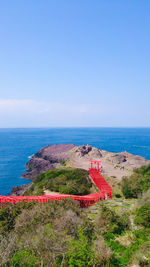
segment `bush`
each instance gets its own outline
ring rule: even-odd
[[[132,265],[136,265],[141,267],[148,266],[146,267],[150,266],[150,242],[148,241],[149,242],[145,242],[142,247],[140,247],[137,251],[132,257],[131,259]]]
[[[141,225],[145,227],[150,227],[150,206],[147,206],[145,205],[136,210],[136,216],[134,222],[139,225]]]
[[[19,266],[30,267],[28,266],[32,267],[36,266],[37,262],[37,255],[34,255],[30,250],[26,249],[22,249],[19,251],[13,256],[11,261],[10,262],[10,266],[21,267]]]
[[[67,163],[64,159],[63,162],[62,160],[60,164],[63,166],[66,166],[67,164]]]
[[[70,267],[83,267],[87,266],[88,267],[92,267],[94,262],[95,254],[93,249],[91,248],[87,238],[84,234],[84,231],[82,227],[79,227],[78,234],[78,238],[76,241],[75,239],[70,241],[69,246],[69,250],[66,256],[66,265]]]
[[[147,166],[142,166],[141,168],[134,170],[134,173],[129,177],[124,177],[122,181],[122,191],[126,199],[127,198],[138,198],[138,196],[142,194],[142,193],[147,191],[150,187],[150,164]]]
[[[99,211],[97,220],[96,224],[97,228],[105,233],[121,234],[123,232],[129,229],[130,228],[130,224],[129,217],[128,213],[123,213],[119,215],[114,211],[103,205],[101,205]]]
[[[15,222],[16,217],[21,213],[23,209],[29,209],[33,207],[34,205],[34,203],[33,202],[27,203],[23,202],[18,204],[14,206],[13,205],[8,203],[6,206],[1,209],[0,210],[0,234],[6,234],[12,230],[14,228]]]
[[[48,203],[40,204],[42,203],[20,203],[15,206],[10,205],[1,210],[0,222],[4,222],[3,235],[0,235],[0,266],[44,266],[42,267],[51,266],[71,266],[90,266],[88,267],[97,266],[104,266],[111,262],[111,251],[104,242],[104,238],[96,234],[94,225],[88,217],[86,213],[80,209],[78,203],[70,199],[59,201],[52,201]]]
[[[112,253],[111,249],[107,246],[103,237],[101,236],[97,236],[96,240],[94,242],[95,259],[95,266],[111,266],[110,263],[112,259]]]
[[[140,199],[139,197],[137,204],[140,206],[144,206],[145,205],[150,206],[150,188],[146,193],[145,191]]]
[[[121,196],[118,192],[117,194],[115,194],[116,199],[117,198],[121,198]]]
[[[40,266],[43,261],[43,266],[60,266],[63,258],[63,254],[66,254],[70,238],[75,239],[78,235],[78,226],[86,225],[91,230],[90,223],[84,214],[80,214],[80,209],[77,203],[69,199],[68,200],[58,201],[52,201],[43,205],[40,203],[18,203],[15,207],[10,205],[0,210],[1,214],[0,221],[2,224],[1,230],[3,234],[0,237],[0,266],[9,266],[7,263],[11,263],[10,266],[39,266]]]
[[[92,185],[91,181],[88,178],[88,171],[81,169],[75,169],[69,168],[71,169],[54,169],[46,172],[40,175],[35,179],[34,178],[33,185],[23,194],[28,195],[40,195],[44,193],[43,190],[43,186],[44,186],[51,191],[56,192],[58,192],[64,194],[85,195],[90,193],[90,189]]]

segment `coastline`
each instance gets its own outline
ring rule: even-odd
[[[24,164],[30,159],[28,157],[36,153],[41,147],[45,147],[47,144],[51,145],[55,143],[57,144],[68,143],[73,143],[77,145],[89,144],[102,150],[108,151],[112,151],[113,153],[117,153],[120,151],[127,151],[134,155],[139,155],[145,157],[146,159],[150,159],[150,128],[108,128],[104,127],[94,128],[81,128],[46,128],[6,129],[0,129],[0,195],[6,195],[10,194],[12,186],[18,186],[26,184],[29,184],[30,181],[26,179],[26,180],[20,178],[21,175],[25,170]]]
[[[102,165],[101,171],[103,175],[114,179],[117,181],[121,181],[124,176],[130,176],[133,170],[134,169],[150,163],[150,161],[140,156],[136,156],[129,153],[125,151],[126,152],[115,153],[99,149],[95,147],[88,145],[76,146],[73,144],[61,144],[59,145],[53,145],[42,147],[36,154],[29,157],[28,156],[29,160],[26,164],[26,172],[22,174],[23,178],[32,180],[39,175],[51,169],[58,168],[63,168],[68,167],[79,168],[87,170],[89,169],[89,160],[100,160]],[[26,185],[24,184],[20,186],[13,186],[9,195],[21,195],[31,186],[32,182]]]

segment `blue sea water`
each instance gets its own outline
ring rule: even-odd
[[[19,177],[25,170],[25,164],[29,159],[28,157],[32,155],[37,152],[40,148],[47,145],[67,143],[73,143],[77,145],[89,144],[98,148],[114,152],[128,151],[129,152],[136,155],[140,155],[150,160],[150,128],[41,128],[32,129],[0,129],[0,195],[6,195],[10,192],[12,187],[15,186],[29,183],[30,181]]]

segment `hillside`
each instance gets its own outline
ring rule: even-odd
[[[83,267],[87,266],[92,267],[106,266],[117,267],[137,267],[150,266],[150,168],[150,164],[134,170],[132,175],[123,179],[121,183],[114,184],[113,178],[107,177],[113,188],[113,198],[109,200],[105,200],[85,209],[81,209],[77,203],[70,199],[59,201],[52,201],[43,204],[39,203],[20,203],[15,206],[8,204],[0,209],[0,266],[44,266]],[[87,171],[75,169],[66,169],[64,161],[58,169],[51,170],[40,175],[34,180],[32,185],[26,193],[33,194],[43,190],[43,186],[50,190],[56,190],[60,192],[64,190],[75,190],[77,195],[82,189],[91,191],[91,184],[87,177]]]

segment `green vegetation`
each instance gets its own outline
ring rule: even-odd
[[[134,219],[136,226],[140,225],[140,229],[131,229],[130,218],[132,212],[124,210],[120,213],[111,209],[111,201],[109,207],[107,207],[108,203],[101,203],[97,204],[97,213],[92,221],[84,210],[81,210],[76,202],[68,199],[63,201],[52,201],[48,203],[19,203],[15,206],[8,204],[0,210],[0,221],[1,225],[0,240],[0,266],[41,266],[45,267],[50,266],[76,267],[80,266],[97,267],[109,266],[113,267],[128,266],[132,263],[138,263],[140,267],[149,266],[150,262],[149,247],[150,249],[150,230],[147,224],[143,224],[140,216],[144,216],[139,211],[141,206],[137,207],[134,213]],[[122,239],[125,239],[130,243],[122,244]],[[137,222],[137,214],[139,218]]]
[[[134,171],[132,176],[123,180],[122,186],[124,195],[129,200],[122,198],[121,188],[121,184],[112,181],[112,187],[118,189],[114,193],[114,198],[110,200],[98,203],[87,209],[81,209],[77,203],[71,199],[58,201],[51,201],[47,203],[18,203],[16,206],[9,204],[0,209],[0,266],[17,267],[27,266],[60,267],[129,267],[136,265],[141,267],[146,266],[150,266],[150,189],[146,191],[149,187],[149,170],[150,166],[146,166]],[[43,193],[43,186],[52,191],[57,191],[63,193],[83,194],[90,193],[91,183],[88,179],[88,172],[78,169],[66,169],[62,168],[49,171],[37,177],[34,181],[32,186],[25,194],[32,194]],[[134,194],[138,188],[139,190],[137,195]],[[133,178],[138,176],[138,181]]]
[[[128,217],[131,223],[133,218],[132,228],[130,223],[128,226],[128,230],[126,227],[126,232],[123,228],[119,235],[112,233],[110,225],[108,223],[107,229],[104,234],[107,244],[111,247],[114,257],[114,266],[130,266],[131,263],[141,267],[146,266],[150,266],[150,204],[150,190],[148,190],[143,196],[134,202],[134,209],[128,211]],[[122,221],[124,216],[122,213]],[[124,241],[122,245],[122,240]]]
[[[144,205],[145,206],[141,206],[138,210],[137,208],[136,215],[135,220],[134,220],[136,224],[144,226],[148,228],[150,227],[150,206]]]
[[[83,211],[82,212],[77,203],[70,200],[66,200],[64,201],[53,201],[45,204],[33,203],[30,205],[27,203],[22,203],[15,205],[17,206],[8,205],[1,210],[0,221],[2,222],[0,240],[0,266],[70,266],[68,267],[77,266],[90,266],[88,267],[97,266],[103,266],[111,261],[111,249],[106,245],[103,237],[99,235],[96,235],[96,231],[94,227],[94,223],[91,222]]]
[[[96,220],[98,228],[101,232],[106,233],[120,234],[123,232],[124,232],[130,228],[129,214],[126,212],[122,212],[121,214],[117,214],[116,212],[102,204],[99,208],[97,220]]]
[[[63,166],[66,166],[67,164],[67,163],[64,159],[63,162],[62,160],[60,164]]]
[[[90,193],[90,189],[92,185],[91,182],[88,177],[88,171],[81,169],[77,169],[70,168],[66,169],[56,169],[48,171],[40,175],[35,179],[34,178],[33,184],[28,191],[25,192],[26,195],[40,195],[44,194],[43,190],[43,186],[47,189],[54,192],[57,192],[65,194],[84,195],[88,194]]]
[[[147,191],[150,187],[150,164],[146,166],[142,166],[141,168],[137,169],[135,169],[133,174],[129,177],[125,177],[122,182],[122,191],[126,199],[127,198],[138,198],[138,196],[142,194],[142,193]]]
[[[116,267],[124,266],[122,267],[132,266],[131,263],[137,263],[139,267],[140,265],[141,267],[145,266],[149,266],[150,262],[150,258],[146,258],[147,254],[148,256],[149,251],[143,251],[143,254],[140,260],[139,261],[139,257],[140,251],[142,251],[145,245],[145,248],[150,241],[149,235],[150,233],[146,230],[144,231],[139,230],[135,231],[132,231],[132,237],[133,239],[131,244],[127,246],[120,244],[115,238],[117,237],[113,235],[105,235],[106,243],[111,247],[114,258],[112,260],[112,264],[111,266],[113,267],[118,266]]]

